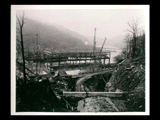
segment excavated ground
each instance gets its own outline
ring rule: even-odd
[[[89,97],[79,101],[78,104],[77,110],[81,112],[118,112],[127,111],[127,108],[125,107],[124,100],[110,99],[112,98],[106,97],[99,96],[95,97]]]
[[[120,92],[120,91],[124,92],[128,92],[128,95],[124,98],[111,98],[99,96],[93,97],[87,97],[82,99],[70,98],[66,99],[67,101],[73,108],[73,110],[66,108],[66,104],[62,99],[61,95],[63,90],[68,91],[76,91],[76,83],[78,79],[71,79],[70,77],[66,78],[60,77],[55,78],[53,82],[51,83],[45,81],[33,83],[28,83],[25,87],[22,85],[18,85],[17,81],[16,94],[16,111],[32,111],[67,112],[113,112],[136,111],[145,111],[145,60],[142,56],[142,58],[138,58],[130,60],[128,59],[123,61],[119,64],[117,66],[113,72],[101,75],[92,76],[83,81],[83,87],[82,91],[103,92],[103,91]]]

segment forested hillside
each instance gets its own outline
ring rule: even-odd
[[[65,28],[61,26],[55,26],[41,23],[27,18],[26,17],[24,27],[23,29],[24,45],[26,49],[34,49],[36,44],[37,44],[37,39],[38,39],[38,43],[42,49],[49,48],[50,48],[54,50],[59,50],[57,51],[68,49],[72,49],[77,48],[75,49],[81,48],[81,49],[85,48],[85,45],[87,41],[87,39],[83,36],[77,33],[71,31],[66,28]],[[17,39],[19,39],[18,37],[18,33],[17,35]],[[38,33],[38,38],[37,37],[36,33],[37,35]],[[18,29],[18,24],[17,27]]]

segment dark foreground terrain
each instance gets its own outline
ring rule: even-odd
[[[22,79],[17,78],[16,85],[16,112],[80,112],[125,112],[134,111],[139,112],[137,111],[145,112],[145,61],[144,57],[140,57],[135,59],[126,59],[119,63],[116,68],[112,68],[114,72],[106,74],[102,76],[98,75],[99,76],[93,76],[83,81],[83,85],[86,88],[82,91],[101,92],[125,92],[127,93],[125,97],[121,99],[117,98],[111,98],[99,96],[82,98],[81,99],[71,98],[66,99],[69,104],[67,104],[62,95],[62,91],[76,91],[76,81],[79,79],[73,79],[73,80],[69,77],[64,78],[59,76],[51,82],[47,79],[43,79],[42,81],[37,81],[38,78],[35,78],[24,84]]]

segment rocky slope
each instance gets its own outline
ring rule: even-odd
[[[143,57],[138,57],[140,58],[132,59],[126,59],[121,62],[122,63],[117,64],[117,66],[112,74],[105,87],[105,92],[127,92],[126,96],[122,98],[117,98],[99,97],[101,96],[93,97],[88,97],[83,99],[78,102],[78,106],[77,109],[81,112],[126,112],[124,111],[130,112],[134,111],[136,112],[141,111],[141,112],[145,111],[145,58]],[[94,84],[96,85],[96,81]],[[95,87],[94,85],[91,86]]]
[[[128,111],[144,111],[145,109],[145,58],[143,57],[139,57],[141,58],[131,59],[133,60],[127,59],[123,61],[119,64],[118,64],[117,68],[112,75],[109,81],[106,85],[105,91],[117,92],[121,91],[126,92],[128,92],[128,97],[127,95],[125,103],[128,107]]]
[[[81,112],[118,112],[127,111],[127,108],[125,107],[124,100],[111,99],[107,97],[98,96],[96,97],[89,97],[79,101],[78,104],[77,110]]]

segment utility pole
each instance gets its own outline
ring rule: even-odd
[[[93,72],[95,67],[96,61],[95,53],[96,51],[96,29],[95,27],[94,33],[94,37],[93,50],[93,55],[94,61],[94,65]]]
[[[37,72],[39,71],[37,70],[38,64],[38,34],[35,35],[37,36],[36,43],[36,48],[37,46],[36,51],[36,74],[39,74]]]
[[[93,50],[93,56],[95,56],[96,46],[96,29],[95,27],[94,33],[94,37]]]
[[[38,34],[36,34],[37,38],[36,43],[37,46],[38,44]]]

